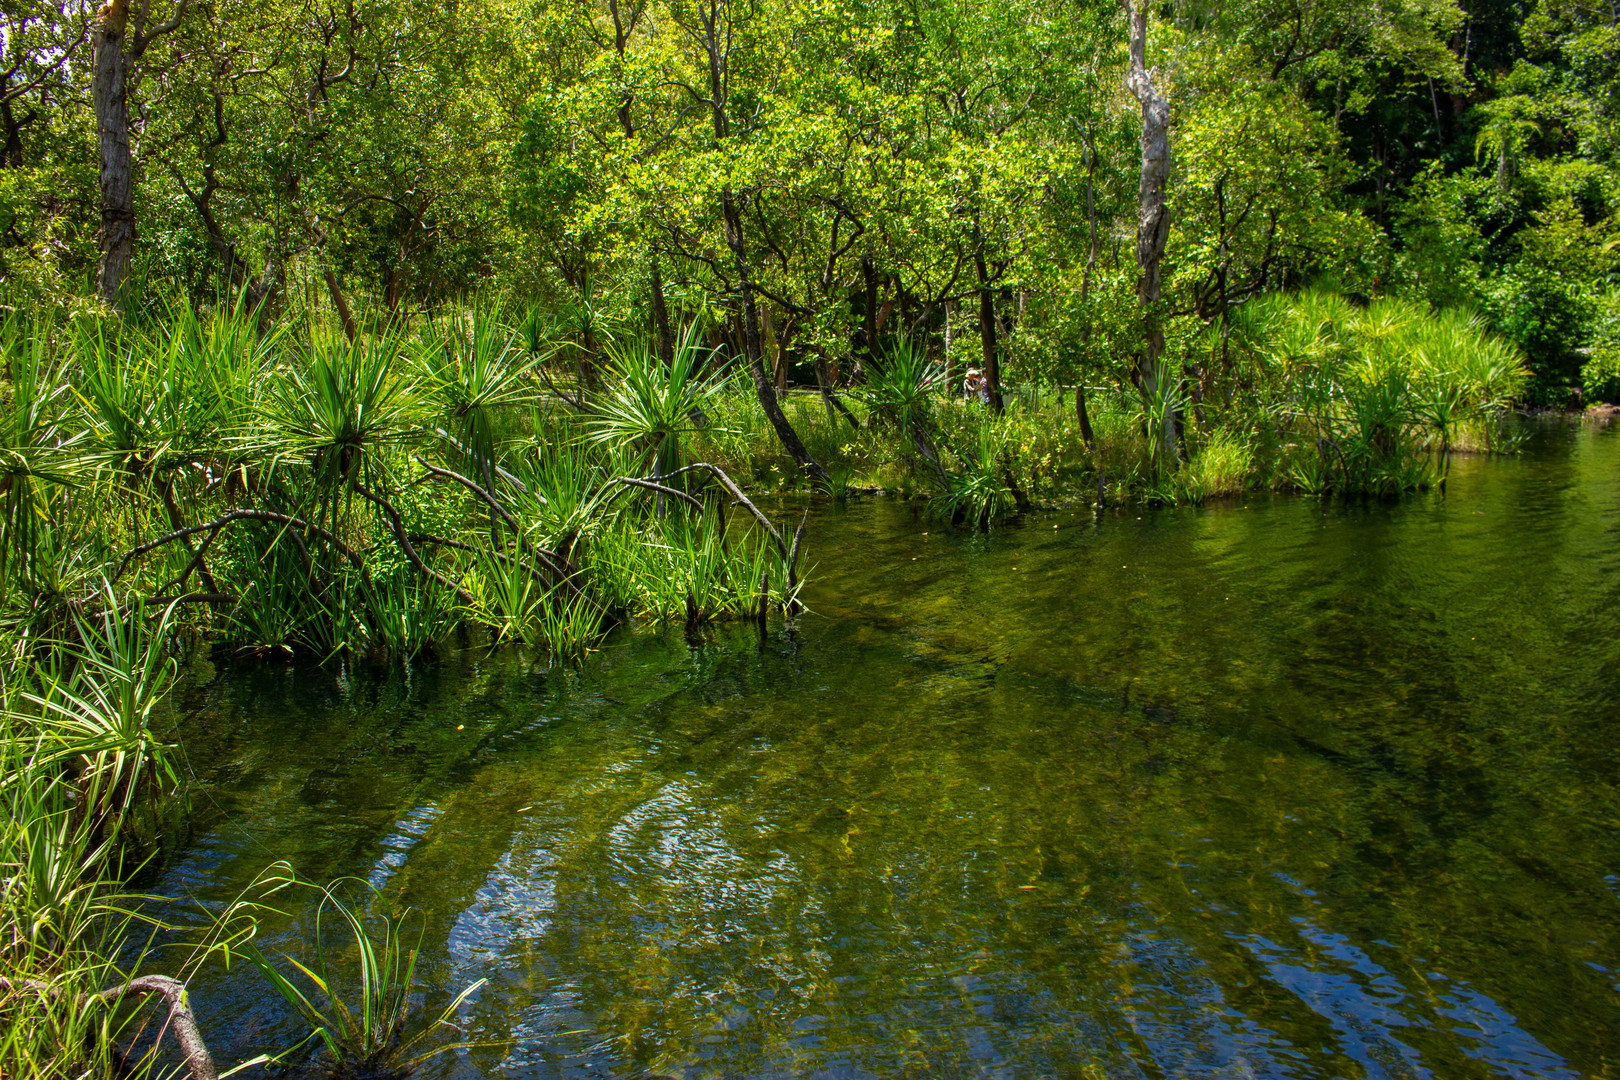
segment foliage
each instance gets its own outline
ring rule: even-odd
[[[456,1030],[453,1019],[463,1004],[485,983],[482,979],[464,988],[430,1021],[416,1019],[414,1003],[421,932],[411,941],[407,924],[410,912],[392,913],[379,893],[370,894],[371,917],[360,905],[343,899],[338,892],[347,885],[369,888],[363,881],[338,881],[325,886],[294,882],[318,894],[311,937],[314,956],[308,965],[293,957],[283,957],[297,975],[286,974],[250,940],[239,947],[311,1030],[297,1045],[272,1057],[276,1063],[289,1063],[312,1044],[324,1050],[328,1072],[335,1078],[402,1079],[431,1057],[471,1045],[464,1041],[438,1042],[441,1027]],[[356,983],[346,996],[345,981]]]

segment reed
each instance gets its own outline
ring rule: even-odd
[[[322,1053],[325,1072],[333,1078],[403,1079],[434,1056],[475,1045],[462,1039],[444,1039],[445,1030],[460,1032],[454,1020],[463,1004],[488,980],[479,980],[461,990],[435,1015],[426,1019],[416,1015],[417,967],[423,933],[420,924],[413,937],[407,925],[413,911],[392,912],[384,896],[359,879],[341,879],[324,886],[292,880],[286,886],[315,894],[310,963],[285,955],[281,958],[290,973],[267,957],[250,938],[238,946],[309,1028],[308,1034],[293,1046],[267,1057],[273,1065],[297,1065],[313,1050]],[[339,894],[346,888],[363,894],[365,907]]]

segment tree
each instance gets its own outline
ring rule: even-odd
[[[134,166],[130,142],[128,95],[134,68],[155,41],[179,28],[192,0],[175,0],[167,20],[151,24],[150,0],[137,0],[132,19],[129,0],[108,0],[97,13],[93,37],[93,94],[100,158],[100,190],[101,212],[98,293],[105,303],[115,308],[119,305],[120,290],[127,273],[135,241]]]
[[[1159,443],[1155,454],[1163,463],[1176,461],[1180,375],[1164,359],[1165,339],[1161,321],[1162,263],[1170,232],[1170,214],[1166,194],[1171,165],[1169,138],[1169,106],[1146,64],[1148,17],[1146,0],[1129,0],[1130,31],[1128,87],[1140,105],[1142,119],[1140,179],[1139,183],[1136,250],[1139,270],[1138,297],[1144,323],[1142,349],[1137,365],[1136,383],[1148,410],[1158,418]]]

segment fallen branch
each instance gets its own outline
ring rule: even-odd
[[[630,477],[619,477],[614,482],[616,483],[640,487],[684,500],[689,503],[701,512],[703,508],[701,503],[688,493],[648,480]]]
[[[596,410],[592,408],[583,400],[583,396],[571,397],[559,387],[555,385],[543,369],[537,366],[535,369],[550,390],[567,405],[576,412],[594,414]]]
[[[169,1008],[168,1023],[172,1027],[193,1080],[219,1080],[219,1074],[203,1039],[187,999],[185,984],[171,977],[159,975],[139,976],[122,986],[78,996],[80,1005],[93,1003],[108,1005],[116,1004],[127,995],[142,997],[151,994],[163,996]],[[22,989],[53,996],[60,994],[60,988],[49,983],[31,979],[12,980],[0,975],[0,987],[12,992]]]
[[[486,489],[469,478],[452,470],[436,466],[418,457],[418,462],[431,474],[455,481],[477,495],[495,511],[516,535],[521,535],[522,531],[513,515]]]
[[[398,510],[388,501],[355,480],[351,482],[352,488],[382,511],[389,524],[400,550],[418,573],[438,583],[452,591],[460,604],[469,609],[475,605],[474,597],[459,585],[427,565],[411,543]]]
[[[442,428],[435,428],[433,432],[447,443],[470,460],[477,461],[478,457],[472,451]],[[491,463],[495,473],[523,494],[531,494],[527,486],[513,474],[498,465]],[[548,501],[536,492],[534,495],[543,505]]]
[[[671,479],[686,472],[702,469],[708,471],[722,485],[738,504],[746,508],[762,526],[774,541],[782,558],[788,558],[789,552],[788,545],[772,522],[747,497],[729,476],[717,466],[704,462],[692,464],[662,475],[662,479]]]
[[[525,538],[523,530],[510,512],[486,489],[472,480],[452,470],[436,466],[418,457],[418,462],[430,473],[460,484],[475,494],[495,511],[510,528],[520,546],[534,561],[542,563],[556,576],[556,581],[548,583],[553,586],[559,582],[568,586],[574,594],[592,604],[601,613],[605,614],[602,608],[582,591],[573,580],[574,575],[560,555],[532,544]]]
[[[271,511],[239,509],[229,512],[214,520],[174,531],[136,546],[124,555],[108,583],[116,584],[132,561],[160,547],[200,532],[215,531],[237,520],[255,520],[305,530],[322,538],[357,568],[363,568],[363,559],[329,531],[292,516]]]
[[[138,606],[167,606],[196,603],[223,604],[236,604],[240,598],[233,594],[218,592],[198,592],[173,595],[159,595],[129,602],[124,609],[126,613]]]

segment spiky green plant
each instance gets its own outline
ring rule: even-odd
[[[860,388],[859,396],[868,406],[872,414],[892,424],[901,431],[909,431],[916,423],[926,428],[931,424],[935,407],[945,386],[943,365],[930,359],[925,345],[905,337],[886,349],[880,362],[869,369],[865,385]]]
[[[271,457],[289,459],[307,465],[320,489],[329,495],[363,479],[370,485],[379,482],[387,468],[386,448],[400,443],[419,432],[413,397],[415,381],[405,362],[397,332],[358,336],[353,342],[330,338],[316,343],[309,353],[276,372],[266,403],[263,430],[243,436],[257,449]]]
[[[1247,487],[1248,477],[1253,465],[1253,448],[1243,435],[1224,429],[1217,429],[1197,448],[1184,468],[1174,475],[1171,491],[1174,502],[1197,503],[1208,499],[1239,494]]]
[[[75,780],[85,816],[94,827],[112,836],[155,790],[174,790],[179,776],[168,747],[154,731],[154,712],[166,697],[175,664],[162,650],[171,611],[164,611],[155,625],[149,626],[136,606],[121,608],[110,587],[102,592],[103,612],[99,617],[77,618],[77,641],[63,649],[68,666],[36,691],[25,691],[20,696],[34,711],[34,722],[43,736],[41,765],[58,768]]]
[[[714,398],[725,382],[723,375],[703,372],[710,351],[700,346],[696,326],[689,326],[682,334],[670,363],[665,364],[651,343],[643,339],[609,349],[606,367],[610,376],[610,385],[596,402],[596,415],[587,427],[591,438],[596,442],[633,451],[638,460],[637,468],[652,477],[668,476],[684,464],[683,440],[708,425]]]
[[[958,455],[959,467],[948,474],[945,490],[937,510],[946,520],[985,528],[993,521],[1017,509],[1017,497],[1006,479],[1006,471],[995,425],[989,421],[979,425],[970,445]]]
[[[90,481],[97,461],[84,445],[84,432],[67,424],[64,417],[69,392],[58,366],[53,363],[50,352],[53,329],[51,323],[30,323],[13,313],[0,328],[0,355],[10,387],[9,397],[0,408],[0,601],[10,596],[15,577],[51,576],[60,564],[39,558],[42,541],[49,537],[62,493]]]
[[[498,412],[524,405],[534,397],[528,374],[535,358],[524,354],[518,334],[501,324],[487,306],[479,306],[441,325],[430,325],[411,351],[423,402],[438,412],[437,418],[454,441],[450,444],[472,473],[493,486]]]
[[[313,959],[307,964],[289,955],[282,958],[294,971],[288,975],[250,941],[240,948],[311,1030],[303,1040],[272,1058],[279,1064],[292,1064],[312,1047],[324,1051],[328,1073],[335,1078],[386,1080],[405,1077],[431,1057],[473,1045],[461,1039],[435,1042],[446,1029],[459,1032],[454,1020],[461,1006],[488,980],[479,980],[463,989],[435,1016],[419,1017],[413,1005],[422,929],[411,940],[406,925],[412,911],[392,912],[382,894],[360,879],[340,879],[325,886],[298,883],[317,897],[313,918]],[[371,914],[338,894],[346,886],[367,895]]]

